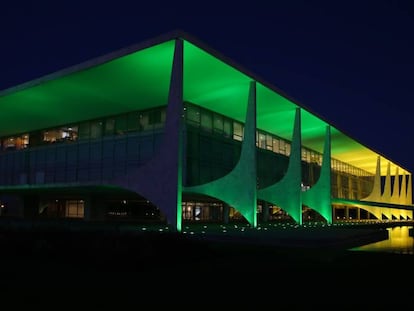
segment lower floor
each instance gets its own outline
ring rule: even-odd
[[[132,193],[125,192],[121,193],[108,191],[104,192],[91,191],[86,193],[33,193],[21,195],[16,194],[8,195],[0,195],[0,217],[7,218],[52,219],[78,219],[88,221],[114,221],[151,222],[166,223],[166,218],[161,210],[144,198]],[[223,202],[210,197],[199,195],[183,195],[182,204],[182,223],[214,223],[247,222],[239,211]],[[370,212],[373,208],[369,209],[359,206],[332,204],[332,222],[342,221],[387,220],[412,220],[412,211],[397,214],[387,213]],[[275,221],[295,223],[293,218],[285,211],[279,207],[263,201],[258,201],[257,208],[257,218],[260,223]],[[310,222],[325,222],[324,218],[313,209],[302,206],[302,217],[303,223]]]

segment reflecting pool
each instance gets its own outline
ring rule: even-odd
[[[363,251],[386,252],[393,253],[414,255],[414,239],[409,233],[413,226],[399,226],[397,227],[388,228],[389,234],[389,239],[381,241],[372,243],[362,246],[350,249],[356,251]]]

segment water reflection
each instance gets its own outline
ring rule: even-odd
[[[388,228],[389,234],[389,239],[369,244],[351,249],[351,250],[360,251],[388,252],[402,254],[407,254],[414,255],[414,238],[409,235],[409,230],[414,227],[410,226],[403,226],[399,227]]]

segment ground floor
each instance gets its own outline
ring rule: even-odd
[[[117,191],[90,189],[90,191],[76,193],[62,192],[47,192],[0,195],[0,217],[7,218],[52,219],[77,219],[87,221],[118,221],[153,222],[164,223],[166,219],[161,210],[149,201],[134,193]],[[182,223],[215,223],[246,222],[241,213],[234,208],[219,200],[207,196],[197,195],[183,195],[182,204]],[[391,220],[409,220],[413,218],[408,214],[404,217],[380,217],[362,207],[349,205],[333,204],[332,209],[333,222],[340,221]],[[257,206],[257,218],[259,222],[270,222],[274,221],[285,222],[295,222],[287,212],[275,205],[259,200]],[[304,205],[302,211],[302,217],[303,223],[310,222],[325,222],[322,216],[314,210]]]

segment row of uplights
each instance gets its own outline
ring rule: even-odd
[[[216,233],[220,232],[225,233],[237,232],[260,231],[270,231],[273,229],[289,229],[308,228],[335,227],[339,227],[353,225],[359,225],[367,223],[370,224],[382,223],[378,220],[371,220],[373,221],[359,222],[345,222],[329,224],[319,222],[307,223],[302,225],[291,223],[270,223],[265,225],[261,225],[255,228],[251,227],[249,224],[241,225],[236,224],[230,225],[225,225],[221,224],[217,225],[204,225],[199,229],[197,229],[197,225],[195,226],[185,226],[182,232],[184,234],[188,234],[192,235],[196,233],[206,234],[208,232],[214,232]],[[172,229],[168,226],[156,227],[146,226],[141,227],[141,231],[149,231],[168,232]]]

